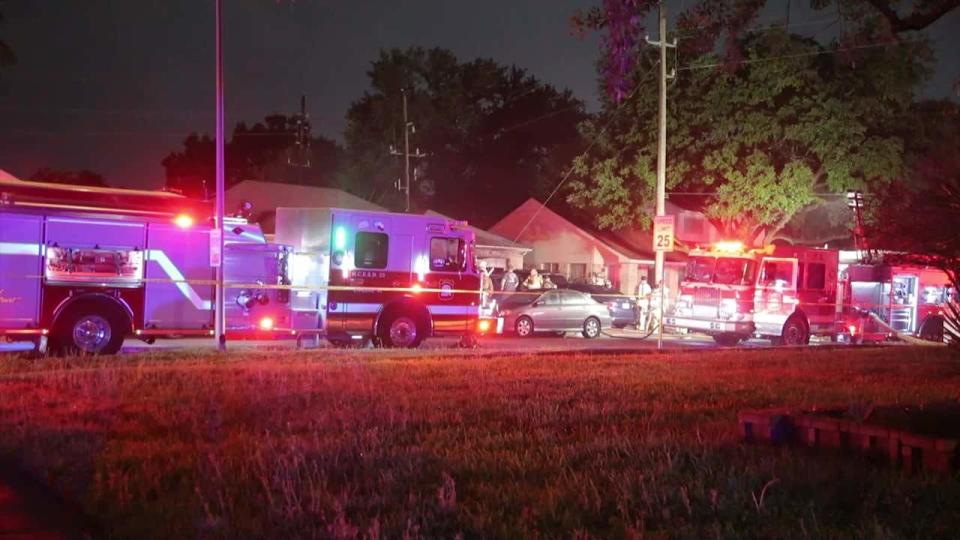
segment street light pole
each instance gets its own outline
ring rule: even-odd
[[[408,113],[406,89],[401,89],[403,106],[404,138],[404,157],[405,163],[404,184],[404,188],[406,200],[405,207],[405,212],[409,213],[411,208],[410,193],[410,159],[409,144],[410,124],[408,120]]]
[[[217,342],[218,350],[222,352],[226,350],[225,322],[224,317],[224,276],[223,255],[224,237],[223,233],[224,225],[224,172],[225,168],[224,151],[224,106],[222,64],[222,0],[215,0],[216,48],[215,76],[216,126],[215,142],[216,152],[216,198],[215,202],[216,212],[214,239],[210,248],[216,250],[215,256],[211,258],[216,268],[214,336]]]

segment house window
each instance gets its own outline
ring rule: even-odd
[[[571,263],[569,266],[570,271],[568,277],[571,282],[582,282],[586,280],[587,274],[587,265],[584,263]]]
[[[465,269],[465,247],[463,239],[458,238],[432,237],[430,243],[430,268],[434,271],[441,271],[460,272]]]
[[[357,268],[376,269],[381,269],[387,267],[388,249],[388,237],[386,233],[363,232],[357,232],[355,242],[355,265]]]

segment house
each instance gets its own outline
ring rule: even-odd
[[[531,198],[490,228],[490,232],[516,240],[532,249],[525,259],[525,267],[563,274],[571,281],[587,281],[597,274],[608,279],[623,292],[630,294],[635,292],[641,275],[646,275],[652,284],[655,254],[652,250],[652,235],[649,230],[631,229],[612,231],[598,231],[591,227],[573,222]],[[666,212],[677,216],[676,236],[680,242],[687,244],[701,244],[717,241],[719,234],[702,213],[686,210],[668,202]],[[676,291],[685,266],[685,255],[676,251],[667,255],[665,270],[665,281],[669,290]]]
[[[504,269],[509,262],[515,269],[523,268],[524,258],[532,249],[507,238],[469,225],[475,236],[475,253],[478,261],[484,261],[492,268],[499,268]],[[431,210],[424,214],[448,219],[452,218]]]
[[[253,204],[251,220],[259,223],[265,233],[270,235],[274,232],[276,207],[297,207],[301,208],[328,207],[358,210],[387,211],[387,209],[338,188],[279,183],[255,180],[244,180],[226,190],[225,209],[229,213],[240,207],[245,200]]]

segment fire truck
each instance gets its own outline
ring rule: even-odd
[[[292,337],[299,338],[319,333],[316,292],[292,290],[288,287],[290,247],[266,242],[259,227],[239,217],[225,220],[223,229],[225,249],[221,255],[209,203],[195,201],[174,193],[39,183],[6,178],[0,182],[0,341],[32,341],[41,352],[49,344],[53,349],[106,354],[118,352],[125,338],[132,336],[149,343],[164,337],[208,336],[213,335],[215,263],[225,266],[225,335],[232,339]],[[291,293],[298,295],[298,303],[291,302]]]
[[[946,318],[944,314],[950,304],[956,305],[958,299],[947,275],[941,270],[925,266],[894,264],[879,262],[875,264],[851,264],[842,271],[845,285],[847,327],[854,342],[880,341],[898,337],[913,336],[926,341],[943,341],[950,338],[948,331],[945,335]]]
[[[691,252],[676,304],[664,321],[665,328],[710,334],[718,344],[730,346],[751,337],[769,338],[774,344],[806,345],[812,335],[854,341],[916,336],[930,340],[943,340],[943,307],[956,299],[945,274],[935,269],[876,264],[840,265],[839,251],[798,246],[770,246],[760,249],[747,249],[737,242],[721,242],[707,249],[699,249]]]
[[[293,246],[295,252],[292,271],[294,284],[320,291],[320,313],[326,337],[334,345],[345,346],[372,342],[391,347],[416,347],[427,336],[459,336],[463,343],[472,343],[476,335],[489,329],[490,321],[480,316],[480,276],[474,259],[474,235],[465,222],[453,221],[442,217],[326,208],[277,208],[275,240]],[[305,282],[310,276],[318,276],[317,282]]]
[[[811,335],[835,335],[840,312],[838,302],[838,252],[834,250],[786,246],[770,246],[764,249],[746,249],[737,242],[721,242],[707,250],[696,250],[690,253],[684,280],[680,284],[680,293],[671,315],[664,320],[664,327],[709,333],[720,345],[734,345],[752,336],[768,337],[775,343],[794,345],[807,344]]]

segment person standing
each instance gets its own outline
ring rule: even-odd
[[[519,284],[519,279],[514,270],[513,264],[508,262],[506,270],[501,281],[501,290],[505,292],[515,292]]]
[[[480,261],[479,268],[481,291],[481,307],[487,307],[490,303],[494,289],[493,282],[491,276],[492,268],[488,269],[486,261]]]
[[[641,276],[640,281],[637,287],[636,295],[637,321],[638,328],[642,329],[646,329],[646,321],[648,314],[650,305],[650,301],[652,293],[652,289],[645,276]]]
[[[539,273],[536,269],[531,269],[530,273],[524,282],[523,285],[526,289],[531,290],[537,290],[542,289],[543,285],[543,281]]]

